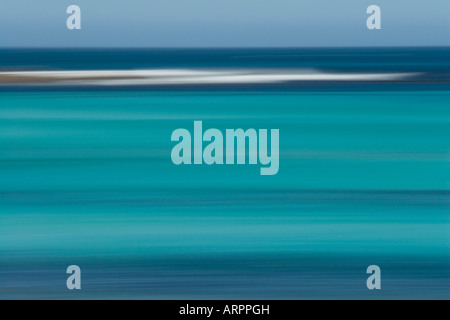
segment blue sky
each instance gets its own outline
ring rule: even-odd
[[[253,0],[65,0],[2,0],[0,6],[0,47],[298,47],[349,46],[413,46],[450,45],[450,0],[419,1],[415,0]],[[82,30],[66,30],[66,8],[73,3],[82,8]],[[382,29],[370,31],[366,27],[366,8],[373,4],[380,5],[382,12]]]

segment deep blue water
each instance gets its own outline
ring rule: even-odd
[[[266,68],[321,68],[329,70],[360,71],[393,71],[426,72],[443,74],[450,72],[450,48],[446,47],[426,48],[403,48],[324,48],[260,49],[0,49],[0,59],[2,68],[66,69],[125,69],[148,68],[168,68],[221,67],[228,68],[243,67]]]

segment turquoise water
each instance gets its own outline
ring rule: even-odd
[[[450,235],[449,194],[450,180],[449,151],[450,91],[348,91],[341,92],[275,91],[93,91],[68,91],[2,92],[0,98],[0,298],[235,298],[261,298],[284,299],[319,298],[450,298]],[[178,128],[193,130],[194,120],[202,120],[204,129],[280,129],[280,169],[276,176],[260,176],[259,165],[175,166],[170,159],[172,131]],[[72,264],[80,265],[83,273],[83,291],[74,294],[65,288],[65,268]],[[375,293],[366,289],[366,267],[372,264],[380,265],[383,277],[383,290]]]
[[[97,189],[172,188],[278,189],[293,190],[444,190],[449,187],[449,112],[450,92],[268,93],[182,93],[178,92],[156,93],[119,93],[36,93],[2,94],[0,111],[2,176],[0,191],[97,190]],[[233,128],[280,129],[280,172],[274,177],[259,176],[259,166],[174,166],[170,160],[170,153],[175,143],[171,142],[171,133],[178,128],[186,128],[192,131],[194,120],[202,120],[204,128],[232,129]]]

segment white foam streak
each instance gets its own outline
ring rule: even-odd
[[[45,84],[59,84],[116,86],[139,85],[196,85],[219,84],[250,84],[279,83],[299,81],[396,81],[406,79],[417,75],[417,73],[330,73],[313,70],[298,69],[282,70],[267,69],[261,70],[242,69],[230,70],[206,70],[184,69],[144,69],[140,70],[95,70],[73,71],[31,71],[9,72],[0,72],[0,78],[13,77],[17,79],[23,78],[22,83],[31,82],[37,82]]]

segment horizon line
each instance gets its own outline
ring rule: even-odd
[[[247,49],[261,50],[262,49],[393,49],[391,48],[400,49],[407,49],[422,48],[420,49],[446,48],[450,49],[450,44],[448,45],[414,45],[376,46],[299,46],[247,46],[230,46],[218,47],[212,46],[211,47],[205,46],[188,47],[176,46],[169,46],[165,47],[161,46],[156,47],[136,46],[126,46],[122,47],[114,46],[82,46],[78,47],[64,46],[44,46],[40,47],[34,46],[30,46],[4,47],[0,46],[0,50],[44,50],[48,49],[65,50],[100,50],[104,49],[115,50],[128,50],[132,49],[137,50],[224,50]]]

